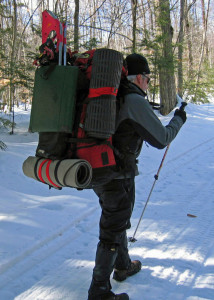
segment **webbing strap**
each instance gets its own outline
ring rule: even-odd
[[[51,180],[49,172],[50,165],[52,162],[50,159],[49,161],[46,168],[46,174],[47,178],[51,184],[51,185],[55,187],[59,188],[61,187],[57,185]]]
[[[92,98],[97,97],[104,95],[112,95],[116,96],[118,91],[119,90],[114,87],[103,87],[99,88],[90,88],[89,91],[88,98]]]
[[[111,149],[117,153],[118,153],[118,150],[115,151],[115,147],[107,140],[100,140],[100,141],[96,139],[90,138],[69,138],[68,141],[69,142],[78,144],[85,143],[83,144],[87,143],[88,145],[81,146],[77,146],[76,148],[77,150],[81,149],[88,148],[101,145],[106,145],[110,147]]]
[[[74,143],[86,143],[90,144],[93,143],[97,143],[97,140],[92,138],[69,138],[68,137],[67,142]]]
[[[89,148],[100,145],[101,144],[89,144],[91,145],[87,145],[80,147],[76,147],[77,150],[82,149]]]
[[[73,187],[68,185],[67,185],[65,181],[67,175],[70,170],[78,164],[78,162],[74,163],[74,164],[70,166],[70,169],[69,167],[65,174],[63,180],[63,182],[64,186],[69,187]]]
[[[59,181],[58,174],[58,170],[60,163],[61,165],[62,160],[59,160],[56,165],[55,168],[54,174],[56,182],[60,185],[64,185]]]

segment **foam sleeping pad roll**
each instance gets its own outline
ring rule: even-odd
[[[86,188],[90,185],[92,177],[92,168],[90,164],[86,160],[80,159],[73,159],[55,160],[45,159],[40,157],[30,156],[24,161],[23,166],[23,171],[26,176],[47,184],[55,188],[59,189],[63,187]]]
[[[97,138],[106,139],[110,137],[115,131],[116,109],[116,97],[118,89],[120,83],[121,75],[123,64],[123,56],[120,52],[110,49],[99,49],[95,51],[92,62],[92,68],[88,99],[89,101],[87,105],[85,121],[84,125],[84,129],[88,136]]]

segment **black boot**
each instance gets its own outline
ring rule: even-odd
[[[122,235],[121,233],[121,239],[120,244],[118,248],[118,254],[115,263],[114,269],[121,270],[127,269],[131,263],[131,260],[129,256],[128,249],[128,244],[126,232],[125,231]]]
[[[128,277],[133,275],[139,272],[141,269],[142,264],[141,263],[139,260],[135,260],[131,262],[128,268],[128,269],[123,270],[119,270],[115,269],[114,271],[113,278],[114,279],[117,281],[123,281]]]
[[[109,280],[106,282],[97,282],[93,279],[90,287],[88,296],[88,300],[129,300],[129,296],[125,293],[119,294],[115,294],[111,291],[111,287],[110,280]]]
[[[117,246],[113,244],[114,245],[105,244],[99,241],[97,248],[95,263],[95,266],[93,272],[93,277],[89,291],[88,296],[88,300],[127,300],[129,299],[128,295],[124,293],[117,295],[112,292],[111,291],[110,276],[113,270],[117,253]]]
[[[105,297],[100,299],[101,300],[129,300],[129,296],[125,293],[119,294],[115,294],[111,292],[109,292],[109,295],[105,295]]]
[[[117,249],[118,247],[114,244],[106,244],[102,242],[99,242],[97,248],[96,256],[95,261],[95,266],[93,270],[93,279],[97,282],[108,282],[110,278],[110,276],[114,268],[115,261],[117,256]]]
[[[92,296],[89,295],[88,300],[129,300],[129,296],[125,293],[119,294],[114,294],[114,293],[110,291],[111,292],[106,293],[102,295]]]

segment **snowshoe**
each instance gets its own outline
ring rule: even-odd
[[[119,270],[115,269],[114,271],[113,278],[114,279],[117,281],[123,281],[128,277],[133,275],[139,272],[141,269],[142,264],[141,263],[139,260],[136,260],[132,261],[128,269],[124,270]]]
[[[91,297],[89,296],[88,300],[129,300],[129,296],[125,293],[119,294],[115,294],[111,291],[107,293],[102,295],[96,296],[91,296]]]

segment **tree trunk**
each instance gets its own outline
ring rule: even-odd
[[[132,29],[132,41],[133,39],[132,46],[132,53],[135,53],[136,51],[136,37],[137,21],[137,0],[131,0],[132,12],[132,24],[133,22]]]
[[[204,0],[201,0],[202,12],[202,16],[204,31],[206,31],[207,23],[206,17],[205,6]],[[208,48],[207,36],[205,39],[205,50],[207,60],[208,58],[208,51],[209,53]]]
[[[14,69],[15,57],[15,53],[17,37],[17,5],[16,0],[13,0],[13,18],[12,31],[13,29],[12,35],[13,33],[12,41],[12,45],[10,61],[10,85],[9,102],[9,110],[12,111],[13,104],[14,98]]]
[[[14,124],[14,95],[15,91],[14,82],[14,75],[15,59],[17,36],[17,5],[16,0],[13,0],[13,16],[12,21],[13,19],[12,26],[12,46],[10,60],[10,69],[9,74],[10,72],[9,81],[9,111],[12,112],[12,120],[13,118],[12,125],[12,129],[11,134],[13,134]]]
[[[206,18],[205,27],[204,29],[202,42],[200,54],[200,60],[199,60],[197,76],[195,90],[196,92],[200,79],[200,75],[202,64],[204,57],[204,52],[206,44],[207,28],[208,16],[209,14],[210,0],[208,0],[208,5]]]
[[[183,26],[184,20],[184,10],[185,0],[180,0],[180,26],[178,42],[178,94],[182,99],[183,93],[183,62],[182,64],[183,58],[183,48],[184,32],[183,28],[185,27]]]
[[[161,45],[162,49],[161,58],[159,62],[159,73],[160,93],[161,111],[160,111],[162,115],[166,115],[174,108],[176,101],[176,90],[175,86],[174,67],[172,44],[173,29],[171,25],[170,12],[170,7],[169,0],[159,0],[158,15],[157,19],[159,27],[161,34]]]
[[[78,51],[79,49],[79,0],[75,0],[75,5],[74,22],[74,51]]]
[[[193,74],[193,61],[192,44],[191,35],[190,31],[190,27],[188,15],[189,9],[187,9],[187,6],[185,2],[185,26],[186,34],[188,49],[188,77],[191,78],[192,78]]]

